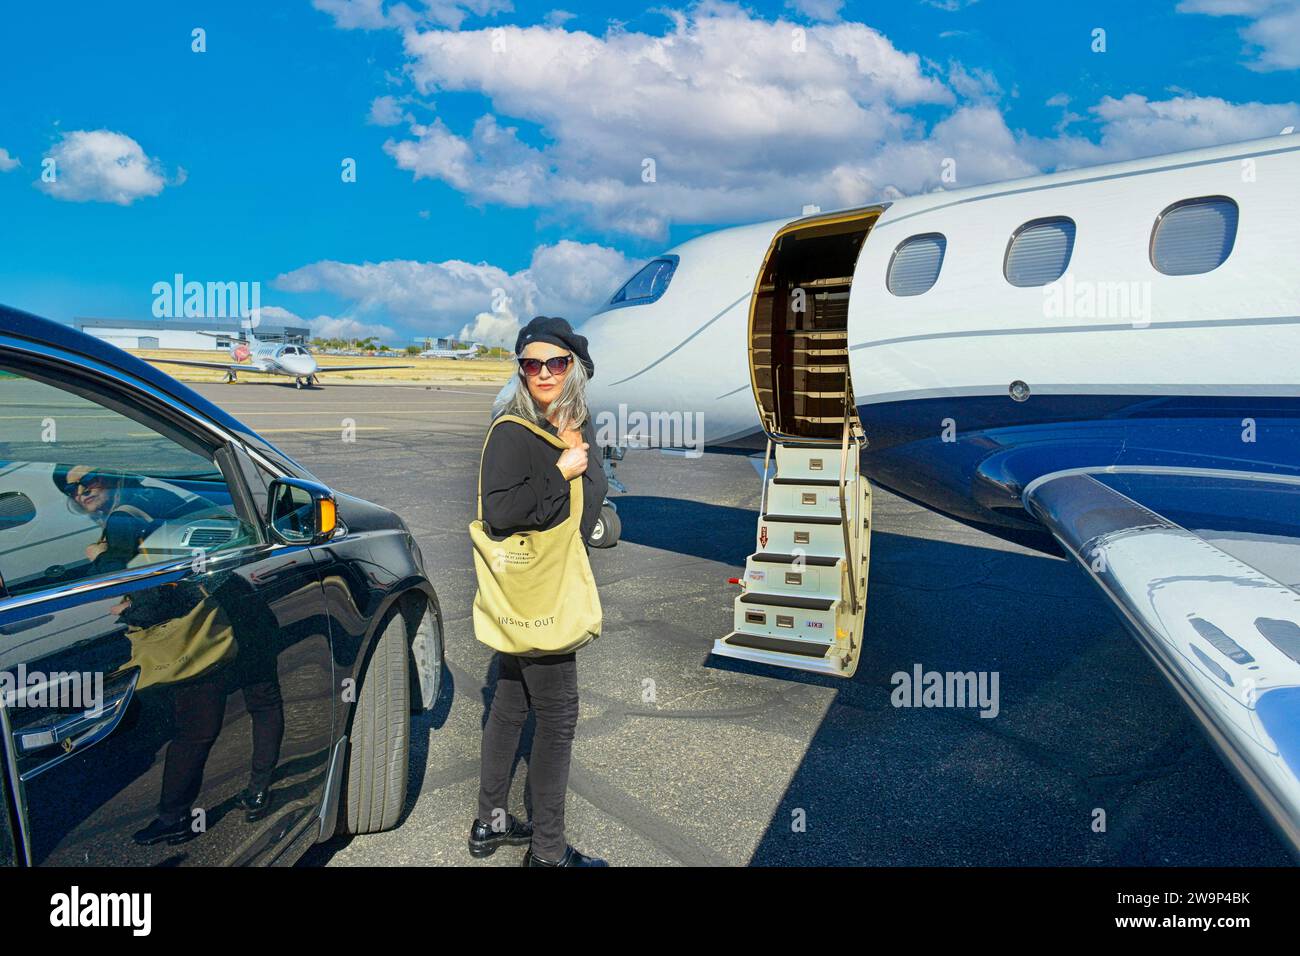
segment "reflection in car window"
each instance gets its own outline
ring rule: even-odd
[[[0,578],[8,595],[28,593],[151,564],[171,563],[254,542],[256,532],[237,517],[225,477],[210,458],[182,445],[153,428],[78,393],[0,367]]]

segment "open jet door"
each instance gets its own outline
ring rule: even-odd
[[[768,439],[755,550],[747,559],[742,592],[735,600],[733,632],[714,642],[713,654],[844,677],[854,675],[864,626],[870,543],[871,489],[859,472],[860,452],[865,443],[849,371],[848,322],[850,288],[859,252],[882,206],[847,213],[803,219],[778,231],[769,249],[751,300],[749,335],[751,386]],[[767,473],[775,451],[775,475]]]

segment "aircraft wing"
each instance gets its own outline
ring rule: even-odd
[[[151,358],[147,361],[160,363],[230,371],[264,372],[259,366],[230,363],[208,362],[189,360]]]
[[[1253,473],[1163,467],[1078,469],[1044,476],[1024,488],[1025,505],[1084,568],[1117,609],[1128,628],[1170,682],[1291,845],[1300,854],[1300,478]]]
[[[359,365],[353,366],[349,365],[345,366],[335,365],[318,365],[317,372],[324,372],[355,371],[369,370],[392,369],[402,369],[415,367],[408,365]]]

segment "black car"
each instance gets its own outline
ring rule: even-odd
[[[329,490],[291,458],[188,388],[114,346],[53,322],[0,307],[0,823],[0,862],[36,865],[135,865],[293,863],[310,845],[339,833],[366,833],[393,827],[405,805],[411,714],[433,706],[441,685],[443,639],[440,608],[416,544],[401,518],[379,506]]]

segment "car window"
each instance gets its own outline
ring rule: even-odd
[[[161,422],[152,425],[142,412],[118,410],[115,402],[0,365],[0,581],[8,595],[31,593],[140,567],[201,557],[257,542],[257,531],[239,518],[225,477],[209,455],[197,443],[190,447]]]

